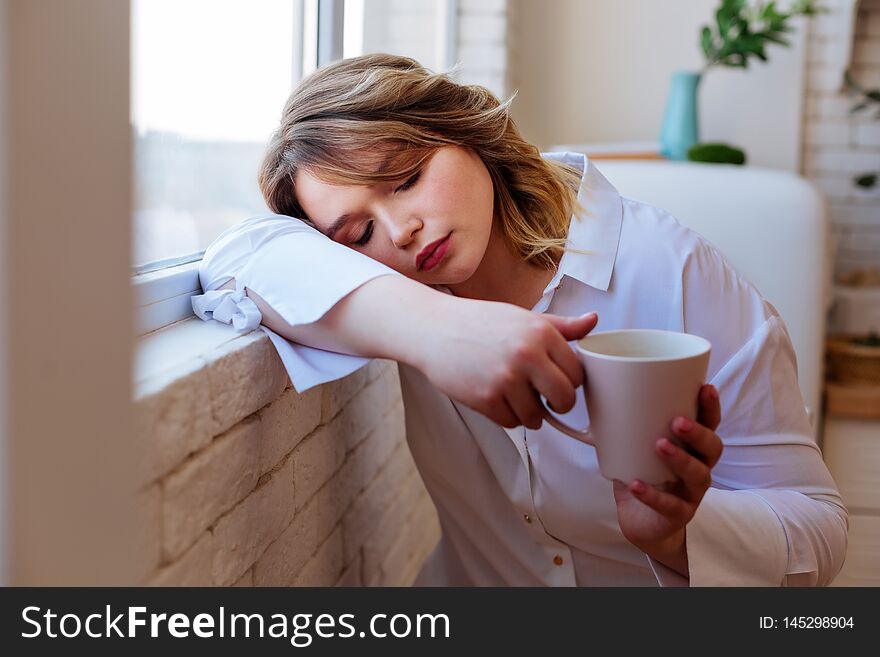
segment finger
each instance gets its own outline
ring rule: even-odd
[[[555,327],[561,334],[566,341],[576,340],[582,337],[591,331],[598,324],[598,315],[594,311],[578,317],[567,317],[548,314],[542,316]]]
[[[543,405],[536,390],[529,383],[513,385],[505,391],[505,399],[518,419],[518,425],[522,425],[531,430],[536,430],[541,427],[543,419]]]
[[[484,409],[474,409],[486,415],[490,419],[503,427],[512,428],[522,425],[516,414],[507,401],[502,397],[490,404],[488,408]]]
[[[714,431],[719,425],[721,421],[721,410],[720,401],[717,389],[711,384],[702,385],[699,395],[699,405],[698,422]]]
[[[553,363],[566,375],[572,386],[577,387],[583,384],[585,379],[584,367],[576,353],[566,341],[560,337],[560,339],[552,340],[548,349],[548,354]]]
[[[662,460],[669,466],[673,473],[680,479],[680,483],[684,490],[683,498],[696,505],[700,502],[711,483],[711,471],[704,463],[677,446],[665,437],[656,442],[656,449]]]
[[[576,387],[565,373],[549,356],[545,356],[539,363],[527,369],[533,391],[545,397],[551,409],[558,413],[568,412],[574,406],[576,399]],[[567,345],[563,348],[570,350]]]
[[[669,519],[674,525],[685,526],[693,515],[694,507],[683,499],[670,493],[660,491],[655,487],[635,479],[630,485],[630,490],[634,496],[647,506]]]
[[[671,425],[673,435],[681,441],[684,447],[711,469],[718,463],[723,449],[723,443],[714,431],[698,423],[683,417],[676,417]]]

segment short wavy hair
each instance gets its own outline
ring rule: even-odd
[[[374,54],[338,61],[309,75],[294,90],[285,104],[279,128],[273,133],[259,171],[259,186],[269,208],[275,213],[297,217],[311,224],[296,198],[294,180],[299,168],[325,182],[337,184],[369,184],[399,180],[412,176],[437,149],[449,145],[471,148],[481,159],[491,176],[494,192],[494,217],[513,250],[528,262],[552,271],[565,249],[570,219],[578,207],[577,191],[581,174],[574,168],[542,158],[538,149],[523,139],[509,113],[511,99],[503,103],[483,86],[458,84],[446,74],[432,73],[413,59],[385,54]]]

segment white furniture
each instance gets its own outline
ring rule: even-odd
[[[610,160],[594,159],[593,163],[623,196],[642,201],[666,210],[715,245],[741,274],[753,284],[776,307],[787,326],[797,355],[800,387],[814,427],[814,438],[819,439],[826,313],[831,289],[827,236],[828,223],[824,198],[807,180],[788,172],[756,167],[656,160]]]

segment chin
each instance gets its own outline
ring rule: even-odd
[[[449,286],[463,283],[470,279],[475,274],[476,268],[463,271],[460,270],[451,272],[444,272],[444,280],[438,282],[439,284]]]

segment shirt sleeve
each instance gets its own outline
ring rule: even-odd
[[[233,231],[227,231],[208,248],[198,270],[204,294],[192,296],[193,311],[202,319],[232,323],[239,331],[252,330],[258,326],[268,335],[279,354],[295,389],[300,393],[316,385],[344,377],[368,363],[370,359],[311,347],[293,342],[260,325],[261,313],[243,291],[246,287],[262,297],[291,326],[314,323],[344,297],[365,283],[379,276],[401,274],[385,265],[334,241],[300,220],[274,216],[262,221],[245,221]],[[220,285],[232,278],[236,278],[236,290],[217,290]]]
[[[735,328],[727,334],[705,335],[711,340],[741,345],[736,350],[721,344],[721,352],[731,354],[714,371],[710,365],[710,382],[719,390],[723,419],[716,432],[725,444],[722,456],[712,473],[712,483],[686,530],[689,580],[649,558],[650,564],[661,585],[720,586],[827,586],[841,569],[846,552],[848,523],[847,511],[814,440],[798,384],[796,357],[787,329],[775,309],[733,271],[717,252],[705,252],[696,269],[701,281],[690,284],[708,286],[696,292],[696,299],[704,304],[703,313],[730,318],[742,328],[757,325],[745,341],[740,343],[741,330]],[[706,320],[694,320],[694,327]]]

